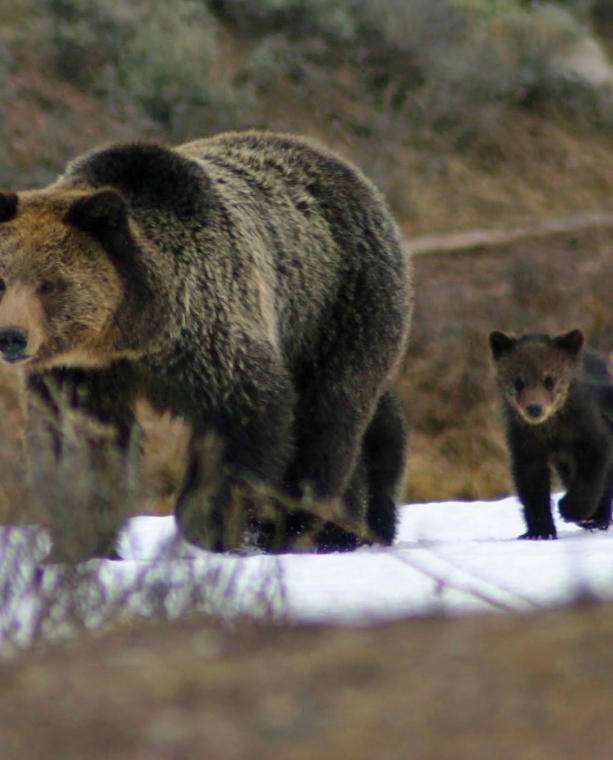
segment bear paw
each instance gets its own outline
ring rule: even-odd
[[[567,522],[573,522],[577,523],[586,522],[590,522],[590,518],[596,510],[597,504],[594,499],[570,492],[565,495],[558,503],[558,507],[561,517]]]
[[[612,522],[607,518],[603,519],[595,518],[578,522],[578,525],[582,528],[591,532],[600,531],[607,531]]]
[[[552,526],[550,529],[544,530],[530,530],[523,534],[518,537],[518,539],[523,540],[553,540],[557,539],[557,533],[555,527]]]

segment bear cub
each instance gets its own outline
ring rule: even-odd
[[[527,531],[520,539],[553,539],[557,537],[551,511],[551,466],[558,474],[567,493],[558,503],[562,519],[588,529],[607,529],[612,522],[613,474],[613,378],[606,358],[595,351],[584,348],[584,335],[579,329],[554,337],[544,334],[526,334],[518,338],[496,331],[490,334],[489,341],[496,371],[497,384],[500,391],[513,477],[518,495],[523,505]]]

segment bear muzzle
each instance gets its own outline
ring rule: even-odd
[[[28,332],[12,325],[0,330],[0,358],[4,361],[12,364],[23,361],[29,358],[28,349]]]
[[[538,420],[544,416],[544,409],[542,405],[538,404],[529,404],[525,409],[527,416],[533,419]]]

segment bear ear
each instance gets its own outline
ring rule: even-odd
[[[99,241],[119,269],[123,271],[127,268],[131,268],[134,260],[135,246],[129,228],[127,207],[121,195],[114,190],[102,190],[92,194],[83,196],[73,203],[68,212],[66,218],[67,222],[90,234]]]
[[[489,342],[492,353],[495,360],[499,359],[503,355],[507,353],[511,353],[515,348],[517,342],[516,338],[508,335],[500,331],[492,331],[489,336]]]
[[[582,348],[584,343],[584,333],[579,329],[575,329],[563,334],[556,336],[553,341],[555,346],[559,349],[572,356],[578,355]]]
[[[91,234],[102,242],[106,241],[109,233],[127,226],[127,213],[125,204],[121,196],[115,190],[104,190],[79,198],[70,208],[67,215],[67,221],[82,230]]]
[[[0,195],[0,223],[8,221],[14,217],[17,211],[18,197],[16,193],[10,192],[2,192]]]

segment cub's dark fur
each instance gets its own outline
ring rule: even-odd
[[[389,544],[395,535],[395,494],[404,470],[406,429],[402,409],[388,388],[405,349],[411,314],[411,268],[396,225],[381,195],[357,168],[322,148],[295,137],[251,132],[224,134],[171,149],[151,144],[117,145],[79,157],[50,188],[0,196],[0,355],[5,363],[25,370],[33,418],[45,407],[52,427],[58,411],[46,390],[50,383],[65,389],[86,413],[116,428],[118,445],[127,447],[137,397],[144,397],[156,408],[184,418],[192,427],[189,464],[177,506],[177,520],[187,540],[217,551],[236,548],[241,538],[230,529],[228,515],[239,484],[265,484],[299,501],[308,492],[315,498],[285,516],[283,532],[254,507],[246,509],[259,546],[281,550],[294,546],[304,531],[316,533],[311,543],[322,549],[351,548],[364,538]],[[224,445],[216,493],[204,499],[203,441],[213,430]],[[116,529],[101,537],[91,553],[111,553]]]
[[[518,495],[524,507],[527,531],[521,538],[556,538],[550,500],[550,464],[557,471],[567,492],[558,505],[563,519],[589,529],[607,529],[611,522],[611,504],[613,496],[613,379],[606,358],[593,350],[583,349],[584,337],[579,329],[554,337],[542,334],[527,334],[518,339],[497,331],[490,333],[490,345],[496,368],[498,386],[501,393],[513,474]]]

